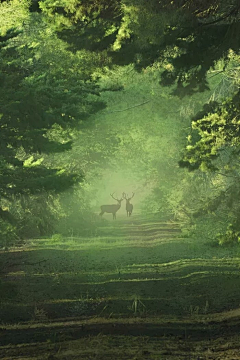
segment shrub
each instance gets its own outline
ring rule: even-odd
[[[240,243],[240,233],[239,231],[235,229],[233,224],[229,224],[225,233],[219,233],[217,236],[217,238],[219,245],[224,246],[231,246],[237,244],[239,241]]]

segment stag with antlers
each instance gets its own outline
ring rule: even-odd
[[[127,216],[129,216],[130,217],[132,213],[133,209],[133,204],[130,203],[130,200],[133,198],[134,194],[133,192],[131,197],[127,197],[129,196],[125,193],[123,193],[122,196],[126,201],[126,206]]]
[[[113,219],[116,219],[116,213],[120,208],[121,206],[121,202],[123,201],[123,198],[119,199],[118,199],[114,197],[113,196],[114,193],[109,195],[111,196],[111,197],[118,202],[118,204],[108,205],[103,205],[100,207],[101,211],[99,215],[102,216],[105,212],[108,213],[112,213],[113,215]]]

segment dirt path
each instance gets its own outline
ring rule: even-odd
[[[176,320],[156,318],[152,319],[143,318],[125,319],[100,319],[82,320],[58,323],[32,324],[19,325],[11,328],[1,329],[0,334],[1,338],[0,357],[5,360],[22,359],[109,359],[135,359],[175,360],[179,359],[218,360],[239,359],[240,344],[238,335],[239,323],[239,317],[232,324],[225,319],[220,322],[204,319],[199,320],[181,319]]]
[[[0,358],[5,360],[22,359],[26,360],[35,359],[132,359],[177,360],[181,359],[216,360],[240,359],[238,336],[240,324],[240,292],[239,259],[231,255],[230,250],[211,248],[183,238],[177,224],[160,222],[155,219],[150,220],[137,216],[129,218],[119,216],[116,221],[104,221],[96,237],[69,239],[54,243],[47,239],[35,240],[21,249],[11,249],[7,252],[0,252],[1,274],[1,287],[0,316],[2,324],[0,328]]]
[[[1,326],[0,329],[1,345],[2,345],[45,342],[54,335],[56,343],[63,339],[70,338],[73,340],[88,336],[97,336],[98,334],[120,336],[128,336],[173,337],[184,340],[189,339],[197,341],[211,339],[216,339],[220,337],[228,337],[230,328],[232,337],[239,334],[240,317],[232,318],[225,317],[220,313],[221,321],[214,321],[212,316],[207,318],[203,317],[196,319],[190,318],[174,319],[170,317],[165,319],[157,318],[140,318],[118,319],[95,318],[76,320],[47,323],[30,323],[20,324],[13,326]]]

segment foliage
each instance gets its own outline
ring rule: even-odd
[[[227,246],[237,244],[240,240],[240,231],[237,231],[235,226],[233,224],[229,224],[225,233],[221,233],[217,234],[217,239],[219,243],[219,245],[223,246]]]
[[[17,234],[16,235],[17,231],[16,226],[15,226],[2,218],[0,218],[1,240],[0,238],[0,247],[5,249],[7,250],[9,246],[13,245],[15,243],[19,240]]]
[[[9,1],[1,1],[0,9],[1,27],[1,36],[6,34],[9,30],[13,28],[17,29],[21,29],[23,28],[23,24],[28,22],[29,20],[29,10],[30,1],[28,0],[21,0],[23,1],[16,0],[13,0]]]
[[[91,205],[91,201],[95,194],[91,191],[89,194],[88,187],[86,183],[81,185],[81,187],[74,187],[66,192],[61,194],[59,197],[59,202],[60,208],[58,214],[59,220],[56,226],[56,230],[61,234],[62,234],[66,237],[71,237],[87,236],[91,237],[97,235],[97,229],[101,224],[101,219],[99,219],[98,215],[93,214]]]
[[[122,0],[22,1],[13,0],[0,4],[0,21],[2,18],[0,74],[3,85],[0,95],[1,147],[0,172],[1,218],[19,228],[16,236],[40,236],[57,232],[82,234],[98,222],[92,212],[94,202],[97,207],[112,191],[136,191],[134,202],[138,205],[150,193],[143,204],[144,211],[158,213],[163,218],[170,217],[185,224],[193,224],[206,215],[222,217],[228,212],[227,222],[237,223],[239,208],[238,204],[239,154],[239,1],[214,1]],[[72,184],[76,185],[73,191],[65,192]],[[77,185],[85,177],[81,190]],[[179,165],[195,172],[179,169]],[[104,105],[103,99],[109,108],[103,111]],[[62,230],[55,227],[58,221]]]
[[[27,6],[30,2],[21,2],[14,1],[0,4],[0,16],[9,13],[9,21],[4,23],[0,45],[1,58],[0,63],[1,82],[0,99],[0,147],[1,151],[0,162],[0,178],[1,218],[12,223],[21,222],[20,228],[26,227],[30,220],[18,212],[26,212],[25,206],[20,211],[21,199],[29,199],[34,195],[39,195],[43,192],[61,192],[68,188],[81,179],[81,174],[69,171],[64,164],[46,164],[46,154],[58,154],[70,150],[72,146],[71,128],[77,128],[92,114],[105,106],[99,99],[99,92],[96,84],[91,77],[91,71],[86,70],[86,58],[85,54],[81,57],[79,53],[75,56],[69,52],[63,42],[56,37],[53,30],[46,25],[40,15],[27,13]],[[9,207],[3,204],[7,203],[17,203],[18,213],[15,219],[9,211]],[[31,222],[35,223],[35,217],[33,209],[30,210]],[[14,24],[17,31],[9,29]],[[22,12],[16,10],[22,6]],[[14,21],[19,14],[18,21]],[[38,214],[38,228],[40,219]]]
[[[18,230],[18,234],[20,238],[37,238],[42,237],[53,234],[56,224],[59,218],[58,212],[59,208],[56,198],[53,194],[49,194],[48,192],[43,192],[39,195],[25,196],[19,196],[15,199],[14,204],[10,205],[9,209],[14,218],[16,226]]]
[[[56,233],[52,235],[51,240],[54,242],[62,242],[63,241],[63,237],[62,234]]]
[[[192,123],[192,130],[198,133],[198,137],[197,141],[190,136],[188,138],[188,142],[186,154],[180,164],[184,166],[188,166],[189,169],[201,168],[203,170],[208,169],[217,170],[223,167],[221,162],[213,161],[220,157],[222,161],[224,156],[223,154],[226,149],[231,148],[231,157],[238,154],[239,150],[239,123],[238,116],[240,112],[239,103],[240,93],[239,92],[231,98],[221,104],[217,104],[210,112],[210,105],[206,110],[208,111],[204,117],[201,111],[199,120],[197,115]],[[225,159],[225,170],[230,170],[230,165]]]
[[[226,226],[217,237],[220,244],[235,242],[238,236],[239,226],[239,203],[238,199],[240,191],[239,184],[239,120],[239,92],[238,88],[239,76],[239,70],[234,62],[226,71],[225,77],[228,77],[230,84],[232,84],[232,92],[228,94],[227,98],[217,97],[204,106],[202,110],[192,117],[192,126],[191,133],[188,137],[188,143],[182,159],[179,163],[181,167],[187,167],[190,171],[198,169],[204,172],[211,172],[211,176],[213,180],[213,190],[215,193],[214,198],[207,200],[201,210],[197,212],[197,216],[202,216],[205,211],[215,212],[219,209],[221,213],[225,209],[224,221]],[[239,59],[237,55],[234,55],[234,60]],[[234,222],[234,230],[231,229]],[[235,75],[230,78],[231,73]]]
[[[229,48],[238,52],[239,44],[239,1],[214,1],[216,0],[198,2],[186,1],[176,2],[165,0],[153,0],[147,1],[131,0],[113,1],[100,0],[96,2],[91,1],[85,2],[75,0],[69,2],[61,1],[54,3],[50,1],[40,1],[40,7],[49,20],[54,22],[61,35],[76,48],[84,47],[97,52],[107,50],[114,63],[125,65],[134,62],[137,68],[141,69],[152,65],[156,62],[161,62],[165,67],[162,76],[161,84],[166,85],[177,83],[175,93],[182,97],[185,93],[192,94],[197,91],[203,91],[208,88],[207,79],[207,73],[219,59],[227,60]]]
[[[84,48],[91,51],[98,52],[104,52],[113,42],[116,37],[117,29],[117,24],[120,25],[121,15],[121,2],[114,0],[102,0],[96,1],[90,0],[78,1],[80,0],[62,1],[54,2],[50,0],[45,1],[39,1],[39,7],[47,19],[56,30],[61,38],[65,40],[72,45],[73,50]]]

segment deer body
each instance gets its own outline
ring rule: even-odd
[[[118,203],[118,204],[107,205],[103,205],[100,207],[101,211],[99,215],[102,216],[105,212],[108,213],[112,213],[113,215],[113,219],[116,219],[116,212],[120,209],[121,205],[121,203],[123,199],[117,199],[113,197],[113,194],[110,194],[114,200],[115,199]]]
[[[126,206],[127,216],[131,216],[133,209],[133,204],[131,204],[128,202],[126,202]]]
[[[123,195],[123,196],[126,201],[126,206],[127,216],[129,216],[130,217],[132,213],[133,209],[133,204],[130,203],[130,200],[133,198],[134,194],[135,193],[132,193],[132,197],[128,197],[128,194],[127,196],[124,192]]]

